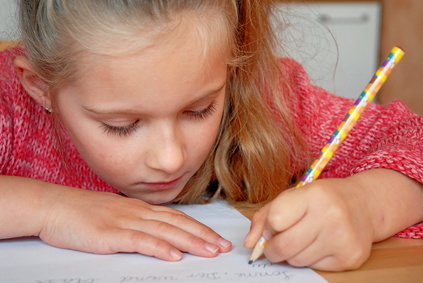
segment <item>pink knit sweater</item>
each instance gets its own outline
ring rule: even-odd
[[[0,53],[0,174],[27,177],[58,184],[90,190],[119,193],[118,191],[100,179],[81,158],[73,144],[67,139],[59,146],[53,127],[52,117],[24,91],[13,66],[13,58],[20,52],[14,48]],[[333,177],[337,178],[374,168],[388,168],[397,170],[423,184],[423,118],[413,114],[402,102],[396,101],[386,107],[371,104],[320,176],[324,178]],[[325,91],[310,84],[306,74],[300,65],[292,60],[286,59],[281,61],[294,90],[292,106],[295,121],[314,155],[318,155],[320,151],[351,106],[353,101],[331,95]],[[423,222],[397,234],[397,236],[411,238],[423,238]]]

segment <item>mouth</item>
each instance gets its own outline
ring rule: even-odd
[[[140,183],[141,185],[150,190],[157,191],[162,191],[171,189],[179,185],[181,181],[183,178],[183,176],[182,176],[178,178],[170,181],[164,182],[144,182]]]

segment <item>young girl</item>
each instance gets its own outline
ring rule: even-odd
[[[160,205],[168,203],[206,203],[219,196],[231,202],[257,205],[268,203],[254,217],[251,230],[244,244],[251,249],[262,234],[269,240],[264,254],[273,262],[286,261],[295,266],[307,266],[324,270],[345,270],[359,267],[369,256],[371,245],[423,220],[423,118],[412,113],[399,101],[384,108],[377,105],[370,106],[318,180],[299,189],[289,189],[317,155],[353,102],[333,96],[310,84],[301,66],[289,59],[277,59],[274,54],[275,43],[268,19],[272,8],[271,0],[157,0],[153,1],[53,0],[21,0],[20,11],[24,48],[9,49],[0,54],[1,129],[0,180],[0,239],[33,235],[54,246],[102,254],[122,252],[136,252],[170,261],[181,260],[183,251],[207,258],[231,250],[231,243],[207,227],[180,212]],[[410,237],[406,230],[401,235]]]

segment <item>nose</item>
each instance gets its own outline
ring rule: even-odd
[[[186,161],[187,155],[183,132],[179,128],[174,125],[167,123],[166,125],[162,125],[150,132],[151,134],[149,141],[150,145],[147,152],[145,162],[147,167],[157,170],[162,171],[168,174],[177,173],[182,167]]]

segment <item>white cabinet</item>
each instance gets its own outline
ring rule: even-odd
[[[305,68],[313,83],[322,87],[331,92],[344,97],[357,98],[372,77],[379,65],[379,51],[381,8],[378,2],[363,2],[359,3],[347,2],[339,2],[321,3],[317,2],[308,4],[282,3],[278,4],[278,10],[275,14],[278,20],[282,20],[282,25],[277,24],[278,36],[281,42],[281,50],[301,63]]]
[[[18,23],[17,10],[17,0],[0,0],[0,40],[15,40],[19,39]]]

